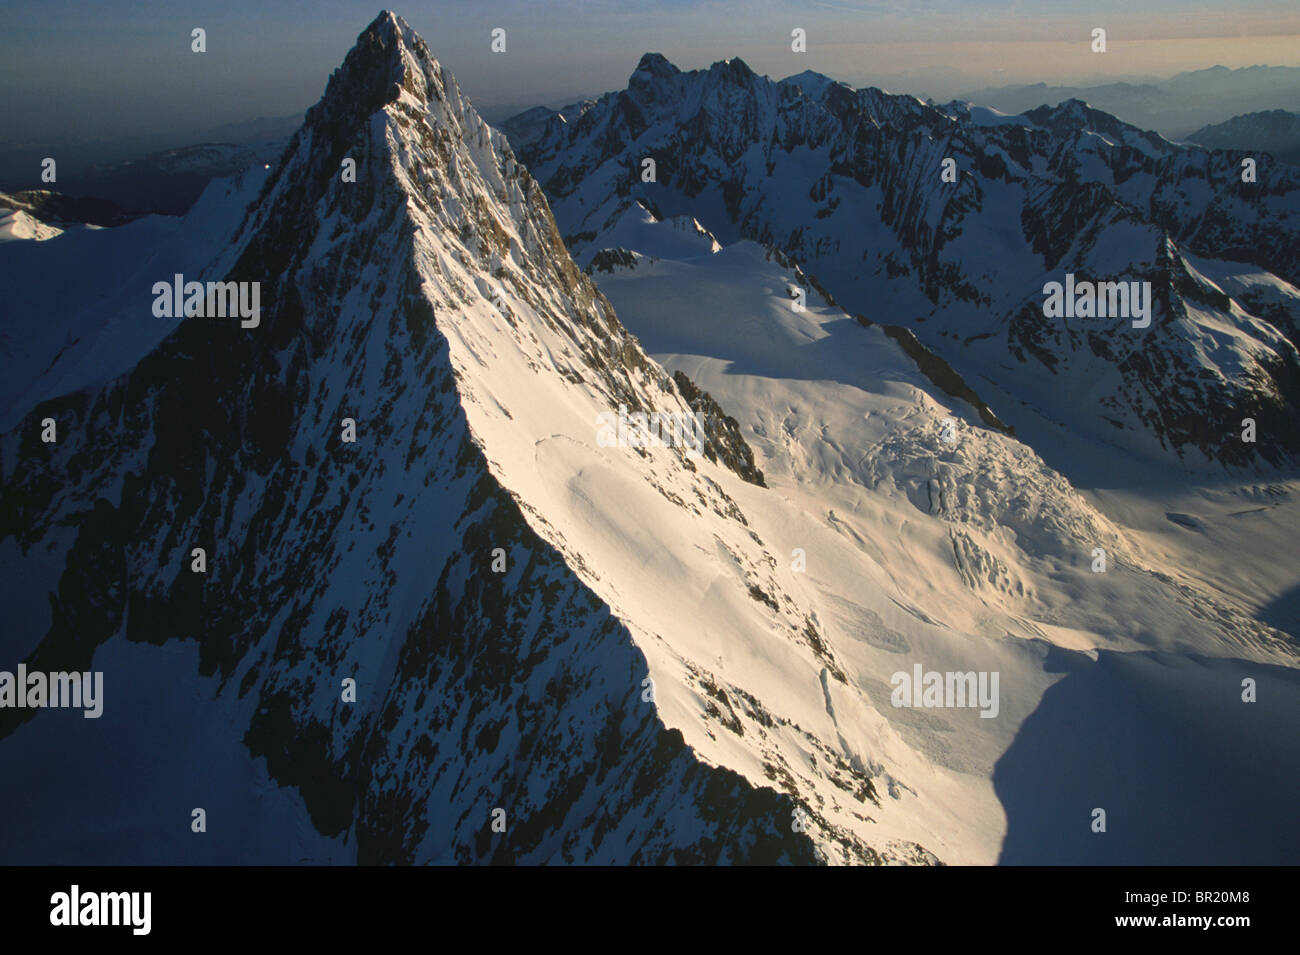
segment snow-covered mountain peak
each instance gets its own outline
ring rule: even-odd
[[[611,232],[638,203],[662,219],[689,214],[727,246],[744,237],[778,249],[820,282],[849,312],[908,328],[979,390],[1009,425],[1040,428],[1034,440],[1057,440],[1063,425],[1137,455],[1181,458],[1186,465],[1278,466],[1300,454],[1300,438],[1285,423],[1300,399],[1300,355],[1296,349],[1300,301],[1289,294],[1265,302],[1264,280],[1223,285],[1217,298],[1182,280],[1181,252],[1208,259],[1197,271],[1213,278],[1246,263],[1290,289],[1300,280],[1295,232],[1300,210],[1300,174],[1263,156],[1247,177],[1239,156],[1178,146],[1075,99],[1013,117],[961,103],[938,108],[908,96],[832,84],[813,96],[802,82],[774,82],[733,64],[677,74],[659,87],[606,94],[573,125],[553,123],[519,153],[545,187],[572,253],[589,263],[605,244],[646,254],[636,243],[608,242]],[[1045,295],[1070,277],[1098,287],[1151,290],[1145,317],[1120,304],[1081,323],[1048,315]],[[1268,423],[1271,443],[1245,447],[1237,433],[1245,416]],[[627,175],[649,156],[658,164],[654,181],[638,182]]]
[[[662,54],[655,52],[645,52],[639,61],[633,75],[634,77],[640,75],[648,79],[666,79],[678,75],[681,71]]]
[[[679,92],[681,71],[667,60],[661,53],[645,53],[628,80],[628,92],[631,99],[638,104],[647,107],[652,107],[659,102],[672,100]]]
[[[1042,106],[1024,113],[1024,118],[1034,125],[1043,128],[1060,137],[1070,137],[1090,133],[1103,137],[1114,146],[1128,146],[1153,159],[1167,158],[1175,150],[1172,145],[1157,133],[1136,128],[1078,98],[1070,98],[1054,107]]]
[[[184,269],[197,277],[259,284],[261,320],[253,330],[196,316],[170,323],[137,306],[164,263],[151,255],[121,294],[124,331],[154,330],[147,347],[91,368],[72,390],[17,399],[23,413],[0,445],[7,492],[0,533],[41,549],[43,579],[12,599],[24,626],[14,634],[34,668],[83,669],[133,645],[198,639],[206,701],[310,816],[318,852],[370,861],[534,860],[934,859],[915,843],[926,831],[898,816],[887,838],[840,826],[873,791],[863,761],[839,744],[826,721],[824,679],[848,679],[777,555],[756,533],[739,498],[763,487],[734,419],[688,380],[675,381],[647,356],[564,248],[541,190],[401,19],[384,14],[363,32],[252,201],[236,234],[220,236]],[[103,317],[90,309],[81,327],[55,325],[28,363],[42,368],[74,337],[93,338]],[[28,424],[53,416],[65,440],[32,455]],[[511,839],[484,839],[483,812],[510,806]],[[31,738],[30,713],[0,712],[0,740]],[[707,254],[715,242],[690,219],[671,226]],[[89,572],[105,547],[132,568]],[[793,667],[807,692],[783,701],[779,687]],[[342,706],[335,689],[345,677],[359,687],[357,707]],[[48,593],[87,612],[49,617]],[[199,577],[182,558],[199,545],[210,563]],[[826,771],[804,770],[808,746],[826,754]],[[859,794],[845,806],[819,808],[844,786]],[[807,807],[808,828],[790,828],[794,808]],[[776,771],[794,781],[779,793],[768,784]],[[242,213],[249,195],[230,193],[230,207]]]
[[[812,70],[806,70],[780,80],[780,85],[797,87],[812,98],[820,98],[830,87],[839,86],[851,89],[848,85],[834,80],[827,76]]]

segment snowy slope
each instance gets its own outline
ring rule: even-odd
[[[760,536],[809,553],[809,571],[800,588],[851,679],[842,694],[889,723],[891,776],[919,791],[921,804],[941,791],[968,807],[965,820],[948,823],[938,852],[945,860],[1028,862],[1180,862],[1296,858],[1297,832],[1274,828],[1300,787],[1300,751],[1284,727],[1300,706],[1295,640],[1257,619],[1263,606],[1300,585],[1295,568],[1261,558],[1287,551],[1286,537],[1300,531],[1300,486],[1187,488],[1175,494],[1141,474],[1147,492],[1079,492],[1014,438],[981,426],[971,410],[943,395],[879,327],[864,327],[824,302],[796,312],[787,292],[798,276],[761,247],[743,241],[707,258],[650,261],[594,274],[624,320],[665,367],[685,372],[739,417],[774,494],[740,499]],[[961,719],[956,710],[895,710],[881,676],[920,662],[935,670],[999,668],[1005,708],[996,719]],[[1242,674],[1265,674],[1274,695],[1269,713],[1247,710],[1234,694]],[[1114,844],[1093,840],[1082,822],[1096,805],[1126,821]],[[1171,505],[1194,509],[1198,544],[1160,509]],[[1185,787],[1195,783],[1197,806],[1215,807],[1213,827],[1189,808]],[[1191,767],[1222,763],[1230,752],[1231,770],[1208,781]],[[1107,550],[1108,572],[1095,575],[1090,566],[1095,545]],[[939,440],[944,417],[960,421],[952,447]],[[1281,721],[1263,733],[1259,719]]]
[[[19,209],[8,209],[0,213],[0,243],[18,240],[31,240],[42,241],[60,235],[63,230],[57,227],[48,225]]]

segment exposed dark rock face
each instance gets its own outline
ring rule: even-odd
[[[762,487],[766,487],[761,470],[755,467],[753,451],[742,436],[739,423],[732,417],[728,416],[709,394],[701,390],[681,371],[674,371],[673,380],[692,410],[704,416],[706,436],[702,453],[710,461],[722,464],[736,473],[747,482]]]

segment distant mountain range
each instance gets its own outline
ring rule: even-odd
[[[1275,159],[1300,165],[1300,114],[1278,109],[1245,114],[1221,123],[1206,126],[1185,137],[1186,141],[1212,148],[1246,151],[1255,150],[1270,153]]]
[[[979,89],[961,94],[958,98],[1009,113],[1021,113],[1038,106],[1058,104],[1069,99],[1079,99],[1140,128],[1153,130],[1170,139],[1181,139],[1209,124],[1218,123],[1237,115],[1262,110],[1300,108],[1300,67],[1259,66],[1234,69],[1217,66],[1178,74],[1166,80],[1149,83],[1119,83],[1091,86],[1050,86],[1044,83]]]

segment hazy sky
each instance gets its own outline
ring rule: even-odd
[[[656,50],[684,69],[739,55],[757,71],[779,78],[809,68],[849,82],[944,98],[981,86],[1031,82],[1086,83],[1170,74],[1215,65],[1300,65],[1300,2],[1291,0],[1111,0],[1076,2],[1069,0],[891,0],[816,0],[793,4],[771,0],[646,0],[636,3],[595,0],[412,0],[390,6],[420,33],[478,107],[491,114],[509,106],[551,103],[622,87],[643,51]],[[301,112],[320,97],[328,77],[382,4],[339,0],[222,0],[210,3],[137,0],[0,0],[0,142],[117,137],[208,128],[222,123]],[[1108,30],[1108,52],[1099,56],[1088,49],[1094,26]],[[496,26],[507,30],[507,53],[491,54],[488,33]],[[790,30],[798,26],[808,31],[808,53],[790,52]],[[198,25],[207,31],[207,53],[190,52],[190,30]]]

